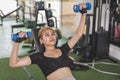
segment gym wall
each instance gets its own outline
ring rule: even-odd
[[[61,17],[62,21],[62,25],[60,29],[62,30],[63,36],[67,38],[73,35],[77,28],[79,23],[79,20],[81,16],[81,14],[77,13],[76,14],[73,10],[73,5],[77,4],[81,2],[85,2],[83,3],[87,2],[91,2],[92,6],[93,6],[93,1],[94,0],[79,0],[71,1],[73,0],[69,1],[65,1],[67,2],[63,1],[62,0],[61,7],[61,11],[62,19]],[[92,30],[92,17],[89,19],[91,19],[91,23],[90,28],[91,26],[90,31],[91,34]],[[92,14],[93,10],[93,7],[92,8],[92,9],[87,12],[90,14]]]

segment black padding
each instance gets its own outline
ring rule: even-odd
[[[54,27],[54,23],[53,19],[49,19],[51,20],[48,20],[48,26],[53,27]]]
[[[31,29],[33,30],[31,31],[33,36],[34,42],[36,49],[37,52],[41,52],[42,54],[43,50],[42,47],[39,41],[38,34],[38,33],[40,29],[41,28],[33,28],[35,29]]]
[[[46,14],[47,18],[49,18],[53,17],[53,15],[52,10],[46,10]]]
[[[102,31],[100,32],[96,32],[95,35],[95,48],[94,46],[95,53],[94,53],[96,58],[105,58],[109,56],[109,33],[106,31]]]

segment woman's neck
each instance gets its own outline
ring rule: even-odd
[[[55,46],[46,46],[46,51],[51,51],[55,50]]]

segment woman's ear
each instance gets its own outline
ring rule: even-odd
[[[39,39],[40,43],[43,44],[43,43],[42,39]]]

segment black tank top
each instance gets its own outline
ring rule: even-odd
[[[42,54],[38,53],[31,55],[30,57],[32,64],[37,64],[41,69],[43,73],[46,77],[53,72],[60,68],[65,67],[71,67],[72,61],[68,56],[67,53],[69,52],[70,48],[66,42],[65,44],[58,48],[62,51],[62,55],[57,58],[54,58],[46,57]]]

